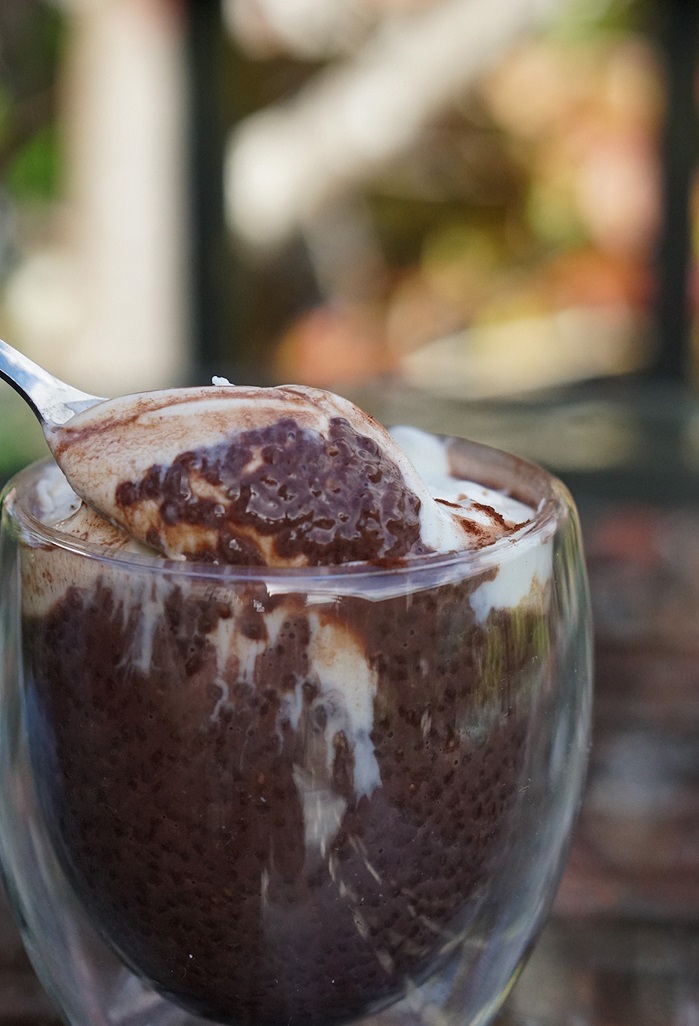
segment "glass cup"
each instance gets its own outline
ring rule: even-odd
[[[554,896],[581,793],[588,747],[591,685],[590,623],[587,587],[576,514],[566,488],[539,468],[483,446],[452,440],[452,459],[459,475],[508,492],[536,511],[513,535],[478,551],[416,558],[408,564],[267,570],[175,562],[123,550],[111,552],[41,521],[47,497],[61,488],[61,474],[50,461],[20,472],[5,490],[1,537],[0,852],[6,885],[34,967],[68,1023],[80,1026],[187,1026],[212,1021],[233,1026],[326,1026],[369,1018],[375,1026],[489,1022],[514,982]]]

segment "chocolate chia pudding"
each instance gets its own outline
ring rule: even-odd
[[[479,913],[516,829],[516,799],[524,775],[531,696],[547,688],[554,672],[549,640],[550,532],[531,531],[532,507],[459,480],[449,463],[447,442],[409,433],[397,436],[415,459],[425,448],[424,476],[434,506],[455,512],[461,551],[441,551],[425,541],[423,503],[368,438],[363,443],[373,489],[343,455],[357,448],[346,424],[332,418],[326,439],[300,461],[321,511],[308,518],[288,454],[298,421],[240,430],[232,447],[193,449],[177,463],[151,464],[120,482],[116,500],[124,509],[147,500],[163,522],[207,526],[218,502],[201,484],[226,488],[224,550],[205,541],[181,563],[147,552],[75,497],[54,466],[46,466],[33,510],[66,545],[29,547],[23,555],[23,635],[29,744],[41,807],[59,860],[90,922],[134,973],[191,1012],[233,1026],[288,1026],[337,1023],[372,1012],[400,998],[444,963]],[[260,567],[259,553],[289,558],[287,567]],[[463,558],[476,549],[481,563]]]
[[[289,385],[270,389],[226,386],[147,393],[100,403],[51,431],[51,450],[73,488],[93,508],[132,537],[171,557],[244,565],[295,566],[353,562],[464,548],[464,524],[470,522],[457,502],[451,509],[436,502],[402,449],[382,426],[347,400],[321,390]],[[493,525],[491,508],[484,519],[492,538],[508,531],[503,521]],[[446,462],[436,453],[438,467]]]

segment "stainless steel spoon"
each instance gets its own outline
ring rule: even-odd
[[[0,376],[23,397],[38,418],[50,443],[47,432],[52,428],[63,425],[78,413],[105,400],[79,390],[58,379],[0,339]]]

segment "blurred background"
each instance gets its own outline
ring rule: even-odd
[[[348,390],[382,378],[448,400],[500,399],[594,379],[639,374],[658,363],[658,257],[664,213],[663,142],[674,63],[668,60],[672,3],[628,0],[352,0],[120,0],[0,1],[0,327],[5,337],[56,372],[99,394],[198,379],[212,371],[240,381],[296,380]],[[693,376],[696,353],[692,345],[685,370]]]
[[[507,1021],[545,1026],[699,1026],[699,416],[699,253],[698,96],[699,10],[692,0],[18,0],[0,0],[0,336],[61,377],[99,395],[210,380],[213,373],[241,383],[301,382],[340,390],[388,422],[406,421],[496,444],[544,463],[570,484],[581,511],[596,620],[597,708],[588,795],[553,921],[509,1006]],[[44,450],[39,428],[8,387],[0,383],[0,480]]]

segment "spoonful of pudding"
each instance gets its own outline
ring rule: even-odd
[[[0,375],[22,395],[39,418],[51,452],[75,493],[107,520],[165,557],[244,565],[290,566],[331,565],[357,561],[390,562],[421,554],[483,545],[514,529],[520,510],[513,510],[509,520],[480,502],[466,503],[433,497],[402,449],[380,424],[349,401],[324,390],[288,385],[269,388],[225,384],[147,392],[104,400],[73,389],[0,341]]]

